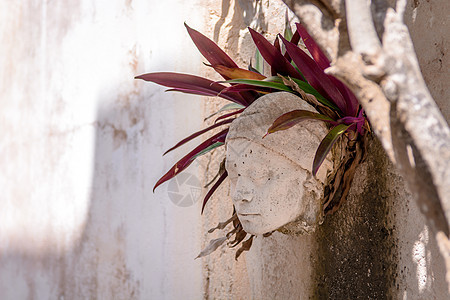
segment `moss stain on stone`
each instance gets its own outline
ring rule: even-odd
[[[325,222],[319,229],[316,234],[317,249],[318,253],[314,262],[316,272],[313,285],[313,294],[312,299],[383,299],[390,298],[390,291],[395,287],[397,252],[389,208],[394,204],[394,197],[391,197],[388,188],[388,160],[379,142],[373,138],[369,142],[368,152],[365,162],[359,166],[347,200],[335,214],[325,218]]]

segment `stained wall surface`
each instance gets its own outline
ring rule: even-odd
[[[421,214],[404,181],[389,161],[376,138],[370,138],[366,161],[358,168],[348,200],[337,214],[327,218],[317,233],[309,236],[288,236],[278,233],[266,238],[256,238],[250,251],[233,264],[232,253],[224,247],[204,259],[206,271],[206,292],[210,299],[231,297],[235,299],[249,298],[258,299],[444,299],[449,297],[447,284],[445,280],[445,267],[434,238],[434,234]],[[448,9],[445,1],[409,1],[406,16],[422,71],[433,96],[448,120],[448,91],[445,87],[448,76],[448,49],[449,37],[445,30],[448,19]],[[217,36],[217,26],[225,24],[218,42],[227,47],[237,47],[244,65],[249,62],[246,41],[246,32],[242,30],[246,15],[253,16],[253,25],[265,33],[269,40],[274,40],[273,32],[282,32],[283,25],[276,22],[281,17],[277,1],[261,1],[262,14],[249,13],[240,5],[243,1],[223,1],[222,11],[210,14],[214,30],[209,36]],[[225,186],[210,202],[205,230],[216,225],[218,220],[224,220],[231,214],[228,190]]]
[[[226,183],[211,199],[203,216],[199,216],[201,187],[211,179],[222,154],[220,150],[190,167],[181,181],[172,181],[152,192],[154,183],[192,144],[161,159],[161,154],[180,139],[203,126],[203,118],[224,104],[216,99],[205,102],[194,96],[164,93],[164,88],[132,79],[143,72],[167,70],[205,75],[220,80],[211,71],[201,67],[202,59],[185,32],[184,21],[213,39],[243,67],[248,66],[254,50],[246,27],[250,26],[262,32],[271,40],[283,30],[285,9],[281,0],[246,1],[242,0],[90,1],[29,1],[4,1],[0,3],[0,187],[0,299],[265,299],[352,298],[447,299],[443,263],[430,230],[403,182],[387,159],[380,145],[374,139],[368,150],[371,157],[360,167],[348,201],[339,213],[326,221],[318,234],[307,236],[286,236],[278,232],[267,238],[256,238],[251,251],[234,260],[235,251],[225,245],[209,256],[200,260],[193,259],[210,239],[220,236],[223,232],[206,235],[206,231],[231,216],[232,210]],[[449,38],[444,29],[448,23],[446,0],[433,1],[408,1],[407,18],[425,79],[448,121],[450,110],[446,86]],[[193,203],[180,204],[179,195],[191,195]]]
[[[201,102],[197,97],[165,93],[163,88],[132,79],[145,72],[166,70],[196,73],[202,61],[186,32],[183,21],[202,31],[205,26],[203,5],[199,1],[4,1],[0,3],[0,174],[0,299],[200,299],[203,295],[201,262],[193,260],[200,250],[199,204],[183,207],[174,204],[168,194],[167,185],[152,192],[153,185],[181,153],[161,159],[162,153],[193,130],[200,129],[203,114]],[[196,176],[197,169],[193,167],[190,172]]]

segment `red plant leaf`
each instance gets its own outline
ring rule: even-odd
[[[225,92],[221,91],[226,88],[226,86],[204,78],[192,75],[170,72],[156,72],[141,75],[134,78],[153,82],[164,86],[174,88],[179,91],[186,93],[206,95],[219,96],[223,98],[245,106],[247,102],[242,96],[237,93]]]
[[[290,41],[291,42],[296,45],[298,45],[300,39],[300,35],[299,35],[298,31],[295,31],[295,32]],[[284,56],[287,60],[289,62],[293,61],[292,60],[288,53],[286,52],[284,55]]]
[[[343,83],[338,79],[331,75],[327,75],[330,79],[335,85],[339,90],[346,101],[347,105],[347,111],[348,115],[352,116],[356,116],[359,106],[359,102],[358,100],[352,91]]]
[[[256,46],[263,57],[266,61],[277,74],[286,75],[290,76],[295,78],[302,79],[302,77],[276,47],[266,40],[262,35],[258,33],[253,29],[249,28],[250,33]]]
[[[290,41],[292,43],[296,45],[298,45],[299,42],[301,37],[300,38],[300,33],[299,35],[298,31],[295,31]]]
[[[315,157],[313,163],[313,174],[315,177],[318,170],[321,165],[334,144],[338,139],[351,125],[339,124],[330,130],[323,140],[321,142],[316,152]]]
[[[194,160],[193,158],[199,153],[210,146],[216,142],[215,140],[222,135],[228,133],[228,128],[221,131],[208,139],[199,145],[176,163],[167,173],[160,178],[153,188],[153,193],[158,186],[174,177],[187,168]]]
[[[229,117],[243,112],[246,109],[244,108],[230,113],[228,113],[219,117],[215,120],[215,124],[218,121]]]
[[[317,44],[307,31],[300,23],[296,23],[297,29],[297,31],[301,37],[305,45],[319,67],[323,70],[324,70],[329,67],[330,67],[330,62],[324,53]]]
[[[191,28],[185,23],[185,26],[191,38],[196,46],[203,56],[207,59],[210,64],[214,67],[221,65],[228,68],[238,68],[238,66],[218,45],[208,38],[199,32]],[[244,91],[239,94],[248,103],[252,103],[256,95],[253,93]],[[232,79],[225,74],[221,74],[223,78],[227,80]]]
[[[221,135],[217,137],[212,141],[216,142],[225,143],[225,140],[228,132],[226,132]]]
[[[216,182],[211,188],[206,195],[203,201],[201,212],[203,214],[204,209],[206,204],[216,190],[221,185],[228,175],[227,171],[224,171]]]
[[[274,41],[274,45],[277,50],[281,52],[281,48],[278,36],[277,35]]]
[[[234,119],[235,118],[231,119],[228,119],[221,122],[215,124],[204,129],[194,133],[182,140],[174,146],[168,150],[163,154],[163,156],[179,147],[193,139],[213,129],[223,125],[231,123]]]
[[[234,103],[229,103],[225,105],[220,109],[210,115],[203,120],[205,121],[211,118],[216,115],[226,111],[232,110],[236,110],[244,108],[242,105]]]
[[[330,66],[330,62],[324,53],[317,44],[307,31],[300,23],[296,23],[297,31],[300,35],[305,45],[319,67],[324,70]],[[357,99],[351,90],[340,81],[332,75],[327,75],[330,79],[340,91],[342,95],[347,101],[347,110],[348,114],[352,116],[356,116],[359,104]]]
[[[229,68],[238,68],[238,65],[215,43],[211,40],[199,32],[191,28],[185,23],[185,26],[191,38],[198,49],[201,53],[209,62],[212,66],[221,65],[225,66]],[[227,81],[230,78],[224,77]]]
[[[315,88],[318,92],[326,98],[329,98],[342,112],[347,113],[347,105],[345,100],[337,88],[330,79],[317,64],[314,60],[310,58],[307,54],[295,45],[289,42],[280,36],[282,40],[286,47],[286,50],[289,54],[293,61],[301,71],[303,75],[311,86]]]
[[[279,40],[278,36],[276,36],[274,43],[275,48],[281,53],[282,53],[282,51]],[[271,67],[271,74],[272,76],[276,76],[278,74],[276,69],[272,66]]]
[[[266,135],[273,133],[277,131],[289,129],[290,128],[304,120],[318,120],[327,122],[335,124],[336,122],[332,119],[324,115],[305,110],[295,110],[286,113],[277,118],[273,123],[268,130]]]

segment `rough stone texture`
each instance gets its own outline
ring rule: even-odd
[[[391,298],[400,299],[448,299],[445,277],[445,266],[434,239],[429,231],[424,218],[406,188],[403,180],[394,169],[377,141],[371,138],[366,161],[360,166],[348,199],[339,212],[329,217],[315,236],[289,237],[277,233],[268,238],[256,239],[251,250],[235,264],[241,267],[241,263],[245,258],[247,265],[247,274],[241,274],[237,283],[250,284],[251,297],[255,299],[369,299]],[[413,22],[406,14],[406,21],[410,28],[423,73],[433,95],[448,121],[448,92],[445,88],[448,68],[440,72],[435,72],[435,64],[440,62],[433,53],[438,49],[430,46],[430,39],[442,46],[442,61],[445,65],[447,39],[445,32],[446,17],[446,1],[410,1],[410,7],[418,4],[417,17]],[[221,262],[225,263],[221,256],[212,254],[210,259],[215,261],[214,268],[220,268]],[[214,292],[210,298],[224,298],[229,296]],[[223,205],[226,195],[222,194],[216,198]],[[313,291],[307,281],[314,277]],[[237,299],[241,298],[239,293],[232,293],[232,297]],[[220,272],[215,269],[211,274],[216,274]],[[440,21],[434,22],[439,14]],[[266,15],[264,20],[271,20]],[[245,278],[248,274],[250,282]],[[293,282],[292,278],[300,279]]]
[[[293,128],[263,137],[274,121],[283,114],[296,110],[304,110],[314,112],[314,108],[298,97],[290,93],[281,92],[269,94],[261,97],[249,106],[231,125],[226,141],[226,167],[228,174],[233,203],[244,230],[249,234],[260,235],[274,231],[288,224],[290,229],[299,233],[314,231],[323,218],[322,198],[327,175],[332,172],[331,152],[323,163],[316,177],[312,176],[311,165],[322,138],[327,134],[327,128],[323,122],[310,120],[306,120]]]
[[[307,235],[291,236],[276,232],[268,238],[256,237],[250,251],[246,256],[247,262],[247,271],[249,275],[251,296],[250,299],[275,299],[296,300],[309,299],[314,292],[316,283],[310,278],[314,278],[314,261],[317,252],[317,248],[313,235]]]
[[[374,145],[371,139],[368,161],[359,167],[347,200],[338,212],[326,219],[316,236],[318,247],[318,253],[315,266],[317,287],[314,296],[319,299],[385,299],[390,297],[389,291],[390,285],[394,280],[393,271],[396,260],[396,254],[393,248],[395,244],[392,234],[392,224],[387,224],[386,220],[389,216],[389,200],[393,203],[393,199],[389,199],[389,191],[386,190],[386,159],[380,161],[375,158],[384,155],[378,144]]]
[[[359,166],[347,201],[337,213],[327,218],[317,233],[318,253],[315,266],[317,287],[314,297],[318,299],[399,299],[406,296],[415,299],[442,299],[446,297],[445,267],[435,242],[430,239],[425,219],[420,213],[403,180],[394,169],[379,143],[373,137],[370,141],[366,161]]]
[[[309,279],[311,275],[310,262],[304,259],[310,252],[314,254],[314,246],[304,237],[288,237],[278,233],[269,238],[255,239],[251,252],[242,255],[236,262],[234,258],[236,249],[230,249],[225,245],[207,257],[203,258],[204,272],[205,299],[300,299],[307,294],[306,289],[310,286]],[[265,33],[269,40],[273,41],[276,33],[284,31],[285,5],[280,1],[258,1],[258,8],[247,6],[245,12],[240,5],[241,1],[224,0],[221,7],[209,6],[209,30],[204,34],[214,38],[223,49],[242,67],[246,67],[253,56],[255,48],[246,27],[252,24]],[[232,213],[232,204],[227,181],[214,195],[207,205],[203,214],[204,232],[230,217]],[[211,173],[203,182],[208,182],[216,172],[223,154],[222,149],[212,155],[210,161],[200,163]],[[224,103],[216,100],[205,102],[207,115],[219,109]],[[210,240],[224,235],[217,231],[212,234],[205,234],[203,243],[205,247]],[[281,249],[288,249],[294,254],[292,261],[286,258],[286,252]],[[251,16],[252,23],[246,25],[244,15]],[[213,78],[218,75],[205,72],[208,77]],[[257,13],[258,9],[262,9],[261,13]],[[292,18],[292,12],[288,12]]]
[[[447,83],[450,76],[450,39],[448,29],[450,22],[450,17],[448,1],[444,0],[431,1],[423,0],[408,1],[408,3],[405,14],[405,22],[409,29],[421,70],[428,88],[437,104],[441,110],[448,123],[450,119],[450,107],[449,103],[450,95],[450,90]]]

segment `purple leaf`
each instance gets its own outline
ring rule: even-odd
[[[228,132],[226,132],[221,135],[217,137],[212,141],[214,142],[225,143],[226,135],[227,137]]]
[[[246,109],[244,108],[227,114],[221,116],[216,119],[215,122],[220,121],[218,120],[224,119],[237,114],[241,113]]]
[[[279,51],[281,52],[281,48],[278,36],[276,36],[274,43],[275,48]]]
[[[335,85],[339,90],[346,101],[348,115],[352,116],[356,116],[359,106],[359,102],[356,97],[350,89],[343,83],[338,79],[331,75],[327,75],[330,79]]]
[[[140,75],[134,78],[153,82],[164,86],[174,88],[179,91],[186,93],[206,95],[219,96],[226,99],[245,106],[247,103],[242,96],[236,93],[226,92],[220,93],[227,87],[220,84],[204,78],[192,75],[169,72],[157,72]]]
[[[221,175],[217,181],[211,188],[206,195],[203,201],[201,213],[203,214],[204,209],[207,202],[213,194],[217,189],[223,182],[226,178],[228,176],[227,171],[224,171]]]
[[[242,105],[234,103],[229,103],[225,105],[222,108],[215,112],[210,115],[203,120],[205,121],[220,113],[231,110],[236,110],[244,108],[246,108],[242,106]]]
[[[278,36],[277,36],[274,42],[274,45],[277,50],[281,53],[282,52]],[[278,73],[276,69],[272,66],[271,67],[271,74],[272,76],[276,76]]]
[[[292,37],[290,41],[292,43],[296,45],[298,45],[298,44],[300,40],[300,36],[298,32],[299,31],[295,31],[295,32]]]
[[[277,131],[289,129],[290,128],[304,120],[318,120],[328,122],[333,124],[337,124],[334,120],[324,115],[304,110],[295,110],[289,112],[282,115],[276,119],[268,130],[266,135],[273,133]]]
[[[201,53],[208,61],[214,68],[219,65],[229,68],[238,68],[238,65],[219,47],[211,40],[199,32],[191,28],[185,23],[185,26],[191,38],[198,49]],[[239,95],[248,103],[253,101],[255,96],[254,94],[247,92],[243,92]],[[226,75],[228,74],[221,74],[223,78],[227,80],[232,79]]]
[[[195,159],[208,153],[214,150],[219,147],[224,145],[224,142],[218,142],[217,139],[213,141],[215,142],[215,143],[208,147],[203,150],[193,157],[192,156],[191,160],[195,160]],[[226,137],[226,134],[225,135]]]
[[[334,144],[338,139],[351,125],[340,124],[331,129],[325,137],[321,142],[316,152],[315,157],[313,163],[313,174],[315,177],[318,170],[321,165]]]
[[[269,42],[260,34],[253,30],[254,29],[249,28],[250,33],[256,46],[263,57],[270,66],[278,73],[282,75],[287,75],[295,78],[302,79],[302,77],[276,47]]]
[[[209,131],[222,125],[228,124],[230,123],[235,119],[228,119],[221,122],[215,124],[193,134],[187,137],[168,150],[163,154],[163,156],[170,152],[171,151],[177,148],[193,139]]]
[[[185,26],[191,38],[198,49],[201,53],[209,62],[212,66],[221,65],[225,66],[229,68],[238,68],[238,65],[221,49],[215,43],[205,36],[197,31],[191,28],[185,23]],[[230,78],[224,77],[227,81]]]
[[[330,62],[324,53],[318,45],[303,26],[299,23],[296,23],[297,31],[300,35],[305,45],[319,67],[324,70],[330,66]],[[327,75],[330,79],[335,85],[339,90],[342,95],[346,99],[347,105],[347,111],[350,116],[355,116],[358,108],[359,104],[357,99],[351,90],[340,81],[332,75]]]
[[[215,143],[215,139],[228,132],[228,128],[224,130],[211,137],[199,145],[176,163],[166,174],[162,176],[154,186],[153,191],[160,185],[174,177],[187,168],[194,160],[193,158],[199,153],[210,146]]]
[[[364,126],[366,122],[366,120],[364,116],[364,109],[361,109],[358,115],[358,118],[362,118],[365,120],[362,122],[357,123],[357,130],[359,134],[364,135],[365,131]]]
[[[297,31],[301,37],[305,45],[318,65],[322,70],[324,70],[329,67],[330,67],[330,62],[326,56],[314,40],[309,34],[305,28],[299,23],[296,23],[297,29]]]
[[[310,85],[315,88],[318,92],[326,98],[330,99],[341,111],[345,113],[347,112],[346,108],[347,108],[346,102],[340,92],[330,79],[317,64],[314,60],[309,57],[308,55],[295,45],[289,42],[280,36],[281,39],[285,45],[287,51],[294,62],[300,70]]]
[[[299,35],[298,31],[295,31],[295,32],[290,41],[291,42],[296,45],[298,45],[300,39],[300,35]],[[292,60],[287,52],[284,55],[284,56],[287,60],[289,62],[293,61]]]

